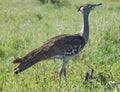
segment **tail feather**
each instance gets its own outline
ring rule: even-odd
[[[13,63],[16,64],[18,63],[22,63],[22,59],[20,58],[18,58],[14,60]]]
[[[20,63],[18,67],[14,69],[14,73],[17,74],[23,71],[37,63],[38,61],[42,61],[38,58],[32,58],[28,60],[26,60],[28,61],[24,60],[21,62],[20,62],[16,60],[15,63],[17,62],[18,63],[19,62]]]
[[[39,53],[34,55],[32,54],[28,54],[24,57],[19,59],[14,60],[13,62],[14,64],[19,63],[18,67],[14,69],[14,73],[17,74],[23,71],[37,63],[39,61],[45,60],[46,59],[50,57],[51,56],[46,55],[46,53],[42,54],[44,53]]]
[[[14,73],[17,74],[27,69],[40,61],[47,59],[54,55],[54,53],[52,49],[47,50],[49,49],[48,48],[43,46],[43,47],[38,48],[30,52],[25,56],[21,58],[19,58],[13,61],[14,64],[19,63],[18,67],[14,69]]]
[[[19,72],[19,68],[15,68],[14,71],[15,74],[18,74]]]

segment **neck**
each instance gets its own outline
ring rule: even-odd
[[[87,43],[87,42],[89,38],[89,25],[88,18],[89,14],[84,14],[83,12],[83,21],[84,23],[81,31],[81,35],[84,39],[86,43]]]

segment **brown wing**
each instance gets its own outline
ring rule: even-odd
[[[25,59],[25,61],[28,61],[28,59],[33,59],[30,57],[36,57],[40,60],[46,59],[51,57],[55,55],[63,55],[66,50],[69,50],[75,48],[84,47],[85,43],[84,39],[78,34],[73,35],[69,35],[65,34],[64,35],[60,35],[52,38],[47,41],[40,47],[32,51],[26,55],[23,59]]]
[[[72,35],[65,35],[67,34],[63,35],[57,36],[51,39],[44,43],[42,47],[44,50],[49,52],[50,53],[50,57],[56,55],[62,55],[66,52],[65,51],[75,48],[83,47],[81,48],[83,48],[85,44],[85,42],[83,38],[78,34]]]
[[[14,60],[13,63],[20,63],[20,64],[16,69],[15,67],[14,73],[17,74],[20,72],[24,71],[25,70],[39,61],[47,59],[52,57],[56,55],[60,55],[63,56],[65,52],[65,51],[75,48],[84,47],[85,43],[84,39],[78,34],[74,34],[76,35],[60,35],[52,38],[44,43],[41,47],[34,50],[30,52],[25,56],[22,58]]]

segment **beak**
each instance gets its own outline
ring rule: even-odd
[[[103,4],[101,3],[97,4],[91,4],[91,7],[95,7]]]
[[[85,4],[87,5],[91,6],[88,8],[92,9],[97,6],[102,5],[102,3],[98,3],[100,4]],[[79,13],[81,7],[85,6],[83,5],[81,6],[80,7],[78,10]]]
[[[102,5],[102,3],[98,3],[100,4],[91,4],[91,11],[93,9],[97,6]]]

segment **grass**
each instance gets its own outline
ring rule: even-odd
[[[120,17],[119,19],[120,11],[119,0],[88,0],[65,0],[67,1],[62,0],[60,6],[48,4],[42,4],[37,0],[0,0],[0,91],[7,92],[52,92],[50,91],[57,92],[111,92],[115,91],[116,92],[120,92],[120,33]],[[92,11],[89,18],[90,24],[90,39],[88,43],[82,52],[80,56],[72,59],[67,65],[67,70],[68,86],[67,86],[62,78],[62,84],[63,85],[59,86],[58,81],[58,76],[60,68],[62,64],[62,60],[47,60],[44,62],[39,63],[18,75],[13,75],[13,70],[16,66],[13,65],[12,62],[14,59],[14,57],[21,57],[30,51],[42,45],[44,41],[54,36],[61,34],[70,33],[70,34],[77,33],[80,31],[82,23],[82,15],[77,12],[77,8],[82,4],[89,3],[98,3],[100,2],[104,4],[100,7],[98,7]],[[85,73],[90,69],[86,66],[89,62],[95,71],[93,77],[93,79],[89,82],[85,82],[84,79]]]

